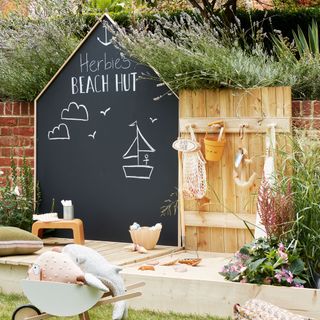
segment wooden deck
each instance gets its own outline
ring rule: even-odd
[[[178,247],[164,246],[159,245],[154,249],[145,254],[141,254],[131,250],[131,243],[112,242],[104,241],[86,240],[84,245],[97,251],[111,263],[116,265],[123,266],[159,257],[165,255],[173,253],[180,250]],[[18,265],[25,266],[30,266],[41,253],[51,250],[53,246],[63,246],[67,244],[73,243],[71,239],[59,238],[48,238],[44,240],[44,248],[31,255],[20,255],[4,257],[0,257],[0,264]]]
[[[62,246],[74,242],[70,239],[60,238],[48,238],[43,240],[45,244],[44,248],[31,255],[18,255],[14,256],[0,257],[0,292],[9,293],[21,293],[20,279],[26,279],[27,270],[29,267],[41,253],[51,250],[55,246]],[[120,266],[125,266],[130,265],[148,260],[153,259],[176,252],[181,249],[177,247],[165,246],[158,245],[154,250],[148,250],[148,253],[142,254],[131,250],[131,244],[129,243],[112,242],[104,241],[86,240],[85,245],[97,251],[111,263]]]

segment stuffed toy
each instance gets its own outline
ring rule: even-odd
[[[61,253],[54,251],[49,251],[40,255],[33,264],[28,271],[28,279],[30,280],[47,281],[69,283],[80,284],[86,284],[90,286],[94,287],[105,292],[109,291],[107,287],[96,277],[89,273],[84,273],[73,261],[67,254]]]
[[[122,269],[117,266],[110,264],[104,257],[94,250],[90,248],[80,245],[74,244],[70,244],[63,247],[62,252],[70,257],[83,272],[91,274],[100,279],[105,286],[108,287],[114,296],[121,295],[125,293],[125,287],[123,279],[119,273]],[[125,301],[119,301],[114,304],[113,315],[113,320],[121,320],[127,316],[127,305]]]

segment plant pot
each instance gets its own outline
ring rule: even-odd
[[[154,248],[159,240],[161,229],[151,229],[148,227],[141,227],[140,229],[134,230],[129,230],[131,237],[133,243],[142,246],[146,249],[149,250]]]

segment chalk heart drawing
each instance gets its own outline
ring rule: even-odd
[[[87,110],[86,106],[82,104],[78,104],[75,102],[70,102],[67,108],[63,109],[61,113],[61,119],[63,120],[82,121],[88,121],[89,119],[88,111]]]
[[[108,40],[108,33],[107,28],[109,27],[105,24],[103,25],[104,31],[105,35],[104,33],[105,39],[103,40],[101,40],[100,37],[97,37],[97,40],[104,46],[109,46],[112,42],[112,37],[109,42]]]
[[[66,124],[62,123],[57,126],[55,126],[52,130],[48,132],[48,139],[51,140],[70,140],[70,136],[68,127]]]
[[[156,151],[149,143],[142,134],[138,126],[138,122],[136,121],[128,125],[131,127],[135,127],[136,131],[135,138],[129,148],[123,156],[123,159],[127,159],[136,158],[136,165],[125,165],[121,168],[123,168],[124,174],[127,179],[143,179],[150,180],[154,167],[149,165],[148,166],[149,158],[149,153]],[[140,164],[140,155],[142,152],[144,155],[143,160],[144,164]]]
[[[100,113],[104,115],[102,116],[106,116],[106,115],[111,109],[111,107],[110,107],[105,110],[101,110]]]

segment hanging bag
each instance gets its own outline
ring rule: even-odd
[[[182,162],[183,166],[182,170],[183,180],[182,187],[184,198],[188,200],[196,199],[200,199],[204,197],[206,193],[207,189],[206,171],[205,164],[206,162],[200,150],[198,149],[190,152],[182,152]],[[189,126],[190,135],[190,139],[196,143],[197,141],[195,135],[191,126]]]

